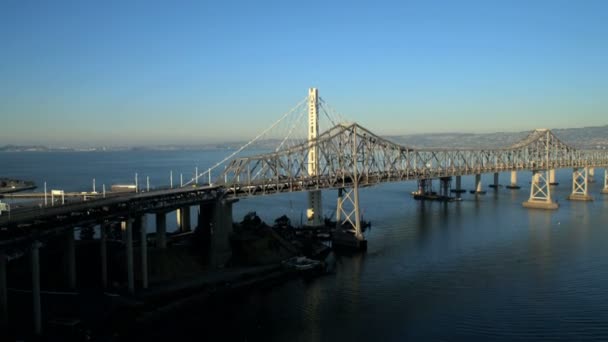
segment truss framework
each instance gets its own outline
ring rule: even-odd
[[[357,186],[347,189],[338,188],[338,197],[336,219],[336,224],[340,227],[353,227],[355,230],[355,235],[358,239],[362,239],[362,233],[360,219],[358,200],[358,188]]]
[[[576,195],[587,196],[588,194],[587,183],[588,185],[588,169],[586,168],[579,169],[574,167],[573,171],[572,184],[572,195]]]
[[[315,140],[271,153],[234,159],[227,165],[218,182],[230,196],[253,196],[282,192],[301,191],[374,185],[378,183],[468,175],[495,172],[526,170],[534,171],[561,168],[603,167],[608,166],[608,152],[577,150],[561,141],[548,129],[536,130],[520,142],[504,148],[490,149],[415,149],[399,145],[378,136],[358,124],[339,124],[319,135]],[[318,157],[317,172],[310,176],[308,169],[308,153],[312,142],[317,148]]]
[[[548,177],[547,173],[536,169],[533,173],[530,192],[530,200],[550,202],[551,200],[551,195],[550,186],[548,181]]]

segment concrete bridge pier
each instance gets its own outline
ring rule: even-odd
[[[341,215],[342,208],[343,202],[343,194],[344,188],[339,188],[338,191],[337,201],[336,214],[336,228],[340,227],[342,223],[341,220],[342,220]]]
[[[559,183],[556,182],[555,171],[555,169],[551,169],[549,172],[549,185],[555,186],[559,184]]]
[[[595,168],[593,167],[589,167],[588,170],[588,182],[590,183],[594,183],[595,181]]]
[[[216,201],[215,206],[213,207],[211,240],[210,247],[210,264],[214,267],[219,267],[224,265],[231,257],[231,250],[229,238],[230,233],[233,231],[233,221],[232,206],[234,202],[239,201],[234,199],[222,199]]]
[[[500,185],[499,184],[499,173],[494,173],[493,176],[493,184],[489,185],[489,187],[496,189],[498,189]]]
[[[588,195],[588,168],[585,167],[581,169],[575,168],[573,169],[572,182],[572,193],[568,197],[569,200],[586,201],[590,201],[594,199]]]
[[[166,249],[166,212],[158,212],[155,214],[156,230],[156,247],[160,249]]]
[[[108,285],[108,279],[107,256],[107,236],[109,228],[109,222],[104,222],[100,224],[100,245],[101,277],[102,287],[107,289]]]
[[[182,232],[187,232],[191,230],[191,221],[190,206],[187,206],[177,209],[176,214],[177,212],[177,223],[178,231],[184,233]]]
[[[142,288],[147,290],[148,286],[148,266],[147,243],[147,218],[146,214],[143,214],[134,221],[138,228],[135,230],[140,232],[140,250],[141,270],[141,274]]]
[[[7,280],[7,258],[4,253],[0,253],[0,331],[5,331],[8,327],[8,309]]]
[[[458,198],[459,196],[460,198],[460,194],[466,192],[466,190],[462,189],[461,181],[461,177],[460,175],[455,177],[455,189],[451,189],[451,192],[456,193]]]
[[[126,251],[127,282],[128,290],[130,294],[134,294],[135,290],[134,266],[133,243],[133,220],[130,218],[120,224],[124,232],[124,240]]]
[[[452,177],[441,177],[440,180],[440,195],[443,197],[449,197],[450,191]]]
[[[550,187],[547,181],[548,176],[543,171],[539,170],[534,170],[533,172],[531,185],[530,192],[530,197],[528,201],[522,203],[523,206],[527,208],[553,210],[558,208],[559,206],[556,202],[552,201]]]
[[[470,193],[475,194],[484,194],[487,192],[483,191],[481,179],[481,174],[476,174],[475,177],[475,190],[471,190]]]
[[[73,227],[66,230],[65,251],[64,255],[66,268],[67,281],[67,285],[69,289],[76,289],[76,267],[75,244],[74,229]]]
[[[602,194],[608,194],[608,168],[605,168],[604,171],[604,187],[602,191]]]
[[[517,171],[511,171],[510,184],[506,186],[506,188],[511,189],[520,189],[520,186],[517,185]]]
[[[32,301],[34,333],[38,335],[42,334],[42,323],[41,300],[40,272],[39,248],[41,247],[41,243],[37,241],[34,241],[31,246],[30,253],[31,270],[32,284]]]
[[[211,241],[212,229],[213,213],[215,208],[215,204],[205,203],[201,203],[198,205],[198,209],[197,226],[196,231],[205,243],[209,243]]]

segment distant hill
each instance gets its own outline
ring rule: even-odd
[[[34,145],[23,146],[17,145],[7,145],[5,146],[0,146],[0,152],[17,152],[30,151],[41,152],[45,152],[49,150],[49,148],[44,146]]]
[[[561,129],[552,130],[563,142],[574,145],[575,147],[584,148],[589,148],[608,149],[608,125],[605,126],[577,128]]]
[[[486,148],[505,147],[525,138],[531,131],[521,132],[502,132],[478,134],[470,133],[427,133],[385,136],[389,140],[404,146],[415,148],[447,147],[454,148]],[[0,152],[48,152],[103,151],[154,150],[161,151],[184,150],[231,150],[238,149],[247,142],[240,142],[211,143],[196,145],[171,145],[124,147],[93,147],[81,148],[40,146],[40,145],[23,146],[13,145],[0,146]],[[551,129],[563,142],[580,149],[608,149],[608,125],[607,126],[560,129]],[[248,151],[268,151],[273,150],[283,142],[287,146],[293,146],[298,141],[283,141],[279,139],[264,139],[251,144]]]
[[[436,147],[465,148],[486,148],[505,147],[525,138],[532,131],[524,131],[522,132],[502,132],[478,134],[468,133],[443,133],[417,134],[390,136],[386,136],[387,139],[405,146],[424,148]],[[552,132],[563,142],[580,149],[608,149],[608,125],[597,127],[571,128],[565,129],[552,129]]]

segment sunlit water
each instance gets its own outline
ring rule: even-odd
[[[259,291],[226,306],[219,315],[222,324],[206,324],[196,311],[159,329],[159,336],[177,334],[184,338],[190,333],[194,341],[209,336],[218,339],[296,341],[392,341],[415,340],[447,341],[464,340],[608,340],[608,195],[601,196],[603,170],[596,170],[597,183],[590,184],[590,191],[596,200],[592,202],[573,202],[565,200],[571,189],[570,170],[559,170],[556,177],[560,184],[552,190],[561,207],[555,211],[529,210],[520,205],[529,195],[530,173],[519,173],[520,190],[489,189],[486,195],[477,197],[466,193],[462,202],[442,203],[414,201],[408,194],[416,188],[414,182],[388,184],[362,189],[360,193],[364,218],[372,222],[372,229],[367,232],[368,250],[365,254],[336,257],[336,274],[305,282],[294,280],[265,291]],[[169,171],[173,168],[174,182],[179,184],[179,173],[192,177],[195,165],[204,170],[225,155],[226,151],[207,152],[19,153],[0,153],[0,175],[44,182],[51,188],[79,191],[91,190],[93,176],[98,184],[131,183],[137,171],[141,185],[149,175],[152,186],[169,184]],[[234,207],[235,221],[253,209],[268,223],[286,213],[294,223],[299,223],[305,210],[306,194],[294,193],[240,200]],[[325,215],[331,215],[335,210],[336,191],[323,191]],[[472,177],[464,177],[463,186],[472,190]],[[483,175],[484,184],[490,184],[492,175]],[[504,185],[509,178],[506,173],[499,178]]]

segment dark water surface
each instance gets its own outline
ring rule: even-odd
[[[442,203],[414,201],[408,194],[415,189],[415,182],[396,183],[361,189],[360,194],[364,218],[372,222],[372,229],[367,233],[368,251],[364,254],[336,257],[336,273],[307,282],[296,280],[215,306],[218,315],[210,314],[202,308],[159,328],[159,337],[172,332],[184,340],[189,333],[194,335],[190,340],[212,339],[231,340],[314,341],[394,341],[413,340],[417,341],[608,340],[608,195],[601,196],[603,170],[596,170],[597,183],[590,184],[590,191],[596,200],[592,202],[572,202],[565,199],[571,188],[570,170],[559,170],[556,176],[561,185],[553,188],[560,207],[557,211],[528,210],[520,205],[529,195],[530,173],[519,173],[520,190],[489,189],[486,195],[476,197],[466,193],[462,202]],[[225,155],[226,151],[208,152],[15,153],[0,153],[0,175],[34,180],[40,184],[45,180],[54,188],[75,191],[91,190],[91,178],[95,177],[98,185],[130,182],[135,172],[140,174],[140,184],[147,174],[153,184],[168,184],[169,170],[173,168],[176,181],[180,172],[192,174],[195,165],[204,170]],[[239,221],[246,212],[254,210],[268,223],[285,213],[297,224],[305,210],[306,194],[294,193],[240,200],[234,207],[234,219]],[[323,191],[325,213],[330,216],[335,210],[336,191]],[[473,177],[464,177],[463,186],[472,190]],[[500,176],[501,183],[506,184],[510,176],[506,173]],[[493,175],[483,175],[484,184],[489,184]]]

